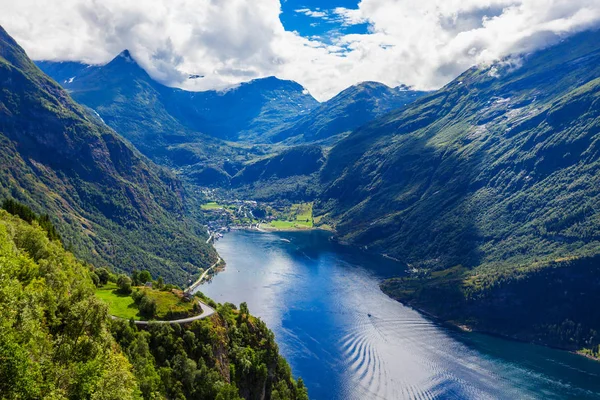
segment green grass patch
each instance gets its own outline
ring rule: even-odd
[[[298,203],[291,206],[288,212],[279,215],[279,218],[270,222],[266,227],[276,229],[308,229],[313,228],[314,222],[312,212],[312,203]]]
[[[268,225],[274,228],[293,228],[296,226],[295,222],[291,221],[274,220],[276,221],[271,221]]]
[[[213,210],[222,208],[224,207],[216,202],[210,202],[201,205],[201,209],[206,210]]]
[[[141,318],[138,313],[138,309],[130,295],[123,295],[116,292],[117,286],[115,283],[110,282],[102,287],[96,289],[95,295],[109,305],[109,314],[121,318],[128,319],[132,318],[138,320]]]
[[[291,215],[294,216],[297,223],[302,226],[311,227],[313,226],[313,202],[307,203],[293,204],[291,208]]]
[[[194,305],[197,301],[184,301],[182,291],[160,291],[145,287],[134,287],[133,291],[139,290],[145,292],[148,296],[156,301],[157,307],[156,320],[165,320],[183,318],[194,315]],[[109,282],[109,283],[100,288],[96,288],[96,296],[108,304],[109,308],[109,314],[117,317],[126,319],[145,320],[139,313],[138,307],[131,296],[119,294],[116,290],[118,285]]]

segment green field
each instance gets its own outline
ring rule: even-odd
[[[166,319],[170,312],[178,315],[178,317],[185,317],[193,314],[195,301],[191,301],[187,302],[183,301],[179,295],[169,291],[160,291],[145,287],[134,287],[133,290],[139,290],[143,291],[151,298],[157,301],[157,310],[156,319],[160,320]],[[123,295],[116,292],[117,284],[109,282],[102,287],[96,289],[96,295],[109,305],[109,314],[117,317],[126,319],[145,320],[138,312],[138,308],[133,299],[130,295]]]
[[[293,204],[290,208],[289,212],[285,215],[280,216],[280,218],[271,222],[264,227],[268,228],[279,229],[283,230],[292,229],[308,229],[312,228],[314,224],[313,217],[313,203],[300,203],[298,204]]]
[[[291,208],[291,216],[295,216],[296,222],[305,224],[308,226],[312,227],[313,223],[313,203],[301,203],[299,204],[293,204]]]
[[[292,221],[274,220],[276,221],[272,221],[267,225],[274,228],[283,229],[290,228],[294,228],[296,227],[296,223]]]
[[[109,307],[109,314],[120,318],[129,319],[138,319],[142,318],[138,314],[138,309],[131,296],[116,293],[117,285],[114,283],[110,282],[102,287],[96,289],[96,296],[107,303]]]
[[[224,207],[216,202],[210,202],[201,205],[201,209],[206,210],[213,210],[222,208]]]

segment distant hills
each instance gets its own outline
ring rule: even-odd
[[[13,39],[0,27],[0,79],[3,83],[0,93],[0,162],[0,198],[12,197],[30,206],[36,211],[50,214],[67,246],[85,260],[98,265],[110,265],[119,270],[131,270],[143,267],[172,281],[181,283],[186,275],[197,272],[197,268],[210,264],[216,257],[214,250],[203,240],[203,232],[196,223],[186,218],[185,194],[180,181],[170,173],[153,164],[91,113],[74,102],[66,92],[37,68]]]
[[[403,85],[395,88],[391,88],[381,83],[375,82],[362,82],[343,91],[336,96],[320,105],[290,125],[282,127],[271,139],[276,142],[288,139],[294,142],[300,142],[309,143],[317,141],[325,141],[332,144],[339,135],[348,133],[382,115],[392,110],[400,108],[416,100],[428,92],[415,91]]]
[[[192,132],[196,135],[205,134],[216,138],[236,141],[244,137],[256,142],[264,141],[269,131],[282,124],[290,122],[317,106],[318,102],[299,84],[271,77],[254,80],[224,91],[191,92],[165,86],[153,80],[137,63],[127,49],[104,66],[91,66],[75,63],[38,62],[38,66],[68,90],[74,99],[97,111],[106,122],[137,145],[147,148],[152,141],[158,145],[179,143]],[[149,120],[160,125],[145,135],[136,123]]]
[[[328,101],[319,104],[299,83],[268,77],[243,83],[236,87],[222,91],[189,92],[184,90],[167,87],[153,80],[137,63],[126,49],[106,65],[94,66],[73,62],[36,61],[39,67],[69,91],[75,99],[97,111],[107,122],[137,145],[144,147],[157,136],[168,136],[167,132],[160,133],[157,128],[152,136],[136,137],[139,133],[132,129],[133,115],[140,117],[143,105],[148,113],[155,112],[154,118],[164,124],[162,130],[202,133],[221,139],[254,143],[274,143],[290,138],[306,143],[324,139],[350,131],[384,113],[412,102],[426,92],[414,91],[402,85],[394,89],[378,82],[363,82],[347,89]],[[122,104],[126,101],[133,106],[133,113],[128,113]],[[178,143],[177,137],[166,137],[166,143],[173,144]]]
[[[582,324],[582,333],[599,327],[577,313],[581,306],[593,303],[590,296],[570,296],[571,305],[565,300],[559,284],[544,286],[544,280],[569,280],[570,294],[581,284],[600,281],[600,270],[592,268],[600,252],[600,32],[595,31],[578,34],[539,52],[501,61],[488,67],[473,67],[443,88],[356,130],[332,149],[321,174],[324,189],[316,208],[335,224],[340,239],[409,263],[416,279],[391,281],[383,287],[396,297],[448,319],[469,323],[480,328],[531,339],[533,320],[546,343],[561,343],[562,325],[568,319]],[[531,280],[531,287],[516,293],[517,283]],[[535,275],[546,267],[555,268],[555,275]],[[514,313],[516,305],[529,313]],[[476,304],[484,304],[487,298],[489,307],[476,308]],[[494,301],[499,297],[506,299],[504,303]]]

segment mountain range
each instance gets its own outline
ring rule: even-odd
[[[201,182],[228,185],[232,177],[247,164],[268,155],[274,155],[287,145],[310,143],[320,140],[325,144],[334,143],[336,138],[390,110],[411,102],[423,94],[403,86],[393,89],[379,83],[367,82],[353,86],[327,102],[319,103],[298,83],[270,77],[251,81],[223,91],[191,92],[165,86],[153,80],[127,50],[105,65],[93,66],[71,62],[38,61],[37,65],[66,89],[74,99],[92,109],[110,126],[129,140],[146,155],[159,163],[178,167],[195,166],[190,172]],[[229,168],[222,160],[228,160]],[[241,144],[232,146],[233,141]]]
[[[311,143],[317,141],[334,142],[341,135],[349,133],[359,127],[392,110],[400,108],[412,102],[428,92],[415,91],[404,85],[393,88],[378,82],[362,82],[348,88],[326,102],[322,103],[298,120],[289,125],[285,125],[277,131],[272,140],[277,142],[286,140],[293,142]]]
[[[129,51],[125,50],[106,65],[95,66],[74,62],[36,61],[38,66],[71,93],[76,100],[96,110],[111,126],[128,136],[130,132],[124,118],[116,111],[126,111],[120,103],[151,104],[151,109],[161,109],[154,118],[162,122],[167,114],[183,126],[176,130],[188,129],[222,139],[255,143],[278,142],[291,137],[304,136],[304,142],[327,138],[350,131],[380,115],[409,103],[425,93],[412,90],[404,85],[394,88],[375,82],[364,82],[350,87],[328,101],[319,104],[299,83],[271,77],[253,80],[222,91],[191,92],[162,85],[151,78],[143,68],[139,66]],[[174,130],[174,125],[166,124],[164,129]],[[134,115],[139,116],[140,109],[136,107]],[[145,137],[141,145],[146,145],[149,138]],[[130,138],[135,143],[135,136],[131,134]]]
[[[129,51],[125,50],[106,65],[95,66],[73,63],[37,62],[38,66],[70,92],[74,99],[97,111],[107,123],[133,142],[146,145],[159,137],[164,140],[156,144],[176,144],[184,140],[173,135],[203,134],[225,140],[238,140],[252,132],[253,140],[257,142],[276,126],[293,120],[315,107],[318,103],[303,87],[296,83],[271,77],[250,81],[224,91],[191,92],[165,86],[152,79],[148,74],[133,58]],[[132,126],[136,119],[150,119],[162,124],[153,130],[152,136],[137,137],[138,132]]]

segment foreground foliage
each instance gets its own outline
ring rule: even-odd
[[[146,399],[165,397],[172,399],[196,398],[201,399],[309,399],[301,379],[297,382],[293,379],[287,362],[279,356],[273,335],[262,321],[250,316],[247,312],[238,312],[232,304],[225,304],[217,308],[218,314],[208,319],[194,321],[188,328],[182,328],[178,325],[155,324],[149,326],[148,331],[139,331],[125,320],[113,321],[112,331],[134,366],[134,372],[140,383],[140,387]]]
[[[93,295],[94,287],[89,276],[89,269],[64,250],[59,241],[50,241],[45,231],[34,220],[33,225],[0,210],[0,397],[31,399],[46,397],[59,399],[110,398],[130,399],[139,397],[139,391],[129,363],[120,351],[109,331],[106,306]]]
[[[95,270],[77,259],[63,248],[59,240],[50,240],[47,233],[35,219],[29,223],[0,209],[0,398],[13,399],[161,399],[308,399],[303,383],[293,380],[288,363],[279,356],[273,334],[262,321],[250,316],[245,305],[240,313],[231,305],[218,306],[208,299],[218,310],[218,314],[188,326],[150,325],[147,331],[139,329],[127,321],[113,321],[109,319],[106,304],[95,296],[92,275],[104,280],[105,271],[101,268]]]

